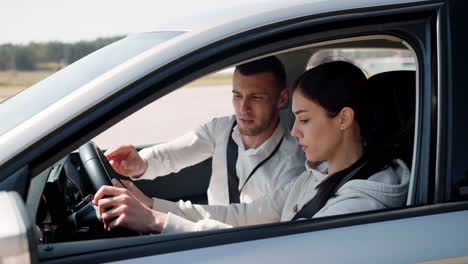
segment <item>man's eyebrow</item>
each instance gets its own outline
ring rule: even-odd
[[[296,115],[297,115],[304,112],[308,112],[305,110],[301,110],[303,109],[299,110],[298,110],[293,113]]]
[[[249,94],[249,96],[256,95],[267,95],[270,93],[264,92],[254,92],[256,93]],[[240,94],[240,92],[235,90],[232,90],[232,93]]]

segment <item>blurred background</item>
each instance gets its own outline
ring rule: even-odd
[[[5,99],[32,85],[90,53],[98,49],[133,33],[163,30],[180,30],[189,29],[185,23],[189,22],[190,30],[205,26],[210,13],[224,9],[228,9],[235,5],[245,5],[248,0],[240,0],[230,4],[225,1],[206,0],[194,1],[186,0],[164,1],[151,1],[143,0],[125,1],[117,0],[113,1],[107,0],[91,1],[93,0],[71,1],[50,0],[40,1],[16,0],[2,2],[0,21],[2,28],[0,36],[0,101]],[[183,21],[179,20],[181,16],[188,19]]]

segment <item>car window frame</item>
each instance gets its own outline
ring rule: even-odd
[[[440,110],[439,113],[439,131],[440,133],[438,154],[440,159],[437,170],[437,180],[439,188],[437,190],[437,202],[446,202],[464,200],[468,199],[466,188],[468,185],[468,170],[466,166],[466,158],[468,154],[466,134],[468,133],[468,126],[463,122],[466,105],[466,98],[468,98],[468,91],[465,87],[464,82],[466,82],[466,72],[461,65],[465,65],[468,54],[466,48],[467,38],[462,29],[466,21],[465,11],[468,6],[466,1],[453,1],[448,1],[447,8],[440,10],[437,27],[438,35],[437,41],[439,46],[438,57],[440,61],[438,65],[439,101]]]

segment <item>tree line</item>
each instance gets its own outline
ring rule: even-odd
[[[126,36],[114,36],[116,37],[101,38],[91,41],[81,41],[73,43],[67,43],[56,41],[41,43],[32,42],[24,45],[12,44],[6,44],[0,45],[0,71],[10,70],[27,71],[39,70],[63,67],[74,62],[87,55],[109,44],[121,39]]]

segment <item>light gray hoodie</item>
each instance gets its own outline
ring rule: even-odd
[[[291,220],[299,210],[311,200],[316,194],[316,186],[329,176],[307,166],[307,170],[294,181],[248,204],[233,204],[226,206],[195,205],[188,201],[172,202],[160,199],[154,198],[153,209],[161,212],[168,213],[167,221],[162,233],[190,232],[194,231],[218,229],[238,226],[260,224]],[[407,196],[410,172],[402,160],[394,160],[390,167],[374,174],[366,180],[352,180],[344,184],[313,217],[320,217],[404,206]]]

